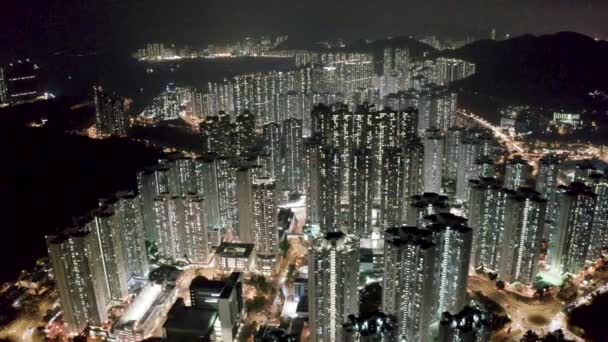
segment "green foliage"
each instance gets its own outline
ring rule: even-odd
[[[258,295],[251,299],[246,301],[246,305],[247,311],[258,311],[262,309],[268,304],[268,300],[264,296]]]
[[[247,284],[256,288],[260,293],[269,295],[273,296],[276,294],[276,290],[267,280],[264,276],[260,275],[252,275],[251,279],[247,281]]]
[[[282,257],[285,258],[287,257],[290,246],[289,242],[287,239],[283,239],[280,243],[279,246],[280,251],[281,249]]]
[[[296,268],[295,264],[291,264],[288,266],[287,275],[287,283],[292,284],[294,283],[297,278],[298,274],[297,268]]]
[[[520,341],[521,342],[540,342],[541,340],[539,336],[533,331],[532,330],[528,330],[524,335]]]

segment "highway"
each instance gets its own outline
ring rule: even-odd
[[[601,150],[596,146],[589,144],[578,143],[574,144],[561,144],[564,146],[559,149],[553,149],[547,152],[526,150],[522,142],[509,135],[504,133],[502,129],[498,126],[494,125],[477,114],[460,109],[456,113],[463,117],[471,120],[477,125],[490,130],[498,141],[504,145],[508,151],[510,155],[519,154],[527,160],[532,161],[537,160],[547,153],[562,154],[567,154],[570,159],[576,160],[597,158],[608,162],[608,157],[603,156]]]

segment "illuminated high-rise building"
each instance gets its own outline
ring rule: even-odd
[[[125,298],[128,294],[128,282],[129,278],[126,254],[125,241],[122,240],[122,236],[118,222],[118,218],[114,213],[113,207],[102,202],[103,206],[93,212],[90,219],[85,225],[85,229],[90,232],[92,241],[98,244],[99,248],[99,255],[102,265],[104,277],[100,279],[108,289],[108,299],[115,301],[119,301]]]
[[[539,169],[536,181],[536,191],[538,191],[542,197],[546,199],[547,203],[545,223],[545,228],[543,232],[543,237],[550,243],[555,237],[557,232],[555,231],[557,218],[559,214],[559,203],[557,196],[558,179],[560,171],[561,159],[554,155],[549,155],[539,159]]]
[[[497,172],[496,171],[496,166],[493,158],[486,156],[482,156],[474,161],[472,175],[474,179],[485,177],[496,177]]]
[[[492,157],[493,153],[491,149],[491,136],[482,131],[476,130],[467,130],[460,142],[458,153],[458,158],[456,180],[456,200],[462,202],[468,201],[470,188],[469,181],[479,177],[475,162],[481,158]]]
[[[417,195],[423,192],[424,156],[424,146],[419,138],[415,138],[404,144],[403,152],[404,158],[403,165],[404,169],[403,176],[403,197],[405,200],[403,204],[403,211],[402,219],[405,223],[409,218],[408,213],[409,201],[412,196]]]
[[[319,192],[318,199],[319,224],[323,233],[336,226],[339,227],[341,222],[341,203],[340,198],[341,178],[342,170],[340,168],[340,163],[338,151],[333,148],[327,147],[320,150],[319,157],[320,158],[318,171]]]
[[[322,142],[319,136],[314,136],[309,138],[304,138],[305,164],[304,171],[305,177],[306,201],[306,207],[307,223],[316,226],[320,225],[321,217],[320,213],[321,209],[320,205],[321,197],[321,177],[320,168],[321,166]]]
[[[96,121],[97,128],[101,133],[111,135],[126,136],[130,125],[127,113],[128,109],[128,103],[126,99],[112,94],[105,93],[101,86],[94,86],[94,97]]]
[[[429,86],[425,86],[420,90],[417,104],[418,114],[418,131],[420,135],[424,134],[425,130],[432,128],[437,128],[432,126],[431,119],[432,99],[433,88]]]
[[[531,176],[532,170],[532,166],[525,160],[520,157],[522,156],[517,156],[507,161],[505,168],[505,172],[504,187],[508,189],[514,190],[522,186],[526,186]]]
[[[394,74],[395,70],[395,49],[391,47],[387,47],[384,49],[383,60],[383,75],[386,76],[390,76]]]
[[[238,221],[236,229],[236,235],[241,243],[253,243],[254,237],[253,231],[252,196],[252,179],[251,168],[244,166],[236,169],[236,196],[238,213],[237,217]]]
[[[236,153],[239,155],[246,155],[255,143],[255,134],[256,120],[255,115],[247,110],[242,113],[236,116],[235,125],[236,141],[231,142],[235,145]]]
[[[463,137],[458,146],[458,154],[456,180],[456,200],[463,202],[467,201],[469,196],[469,180],[475,179],[473,173],[475,160],[480,157],[479,146],[477,139],[467,137]]]
[[[284,171],[285,187],[292,191],[303,191],[303,151],[302,128],[302,120],[291,118],[283,121],[282,132],[282,152],[284,163]]]
[[[433,310],[437,299],[435,272],[437,267],[436,262],[438,253],[437,246],[433,241],[432,231],[409,226],[388,228],[384,235],[384,271],[382,304],[383,310],[386,314],[394,316],[396,321],[396,334],[399,340],[422,342],[429,340],[429,328],[434,316]]]
[[[4,72],[4,76],[7,101],[12,104],[16,104],[33,101],[40,97],[43,93],[40,77],[40,67],[28,59],[24,60],[19,60],[6,65]]]
[[[4,70],[1,66],[0,68],[0,104],[3,104],[8,103],[8,95],[7,82]]]
[[[359,310],[358,274],[359,268],[359,242],[356,236],[344,233],[338,230],[329,232],[315,240],[309,258],[308,296],[309,300],[309,320],[311,327],[311,341],[316,342],[326,341],[330,342],[343,340],[342,324],[347,322],[349,314],[358,314]]]
[[[205,199],[205,216],[209,227],[218,228],[222,226],[220,217],[219,200],[218,178],[217,176],[216,163],[217,155],[213,154],[207,154],[200,158],[195,159],[195,171],[198,190],[198,194],[202,195]]]
[[[424,192],[442,193],[443,162],[444,152],[444,142],[443,137],[440,131],[435,129],[436,130],[427,130],[425,134],[424,153]]]
[[[231,143],[229,135],[232,130],[233,125],[230,121],[230,117],[222,111],[217,115],[208,115],[200,125],[200,130],[203,143],[203,148],[206,153],[214,153],[224,157],[231,155]]]
[[[405,110],[409,108],[413,108],[417,111],[418,105],[419,95],[417,91],[413,89],[409,89],[404,91],[400,91],[396,93],[391,93],[384,96],[382,101],[384,106],[396,110]],[[416,113],[416,120],[418,120],[418,111]],[[418,128],[417,125],[415,128],[417,133]]]
[[[146,240],[143,222],[143,217],[141,201],[141,196],[131,192],[117,194],[117,201],[114,205],[115,213],[117,217],[120,228],[121,238],[124,245],[127,263],[127,273],[129,277],[146,278],[148,273],[149,265],[145,241]]]
[[[399,137],[403,145],[410,142],[418,137],[418,133],[417,129],[418,123],[417,124],[418,116],[418,111],[415,107],[409,106],[402,110],[398,113],[399,117]]]
[[[592,261],[595,260],[603,254],[608,246],[608,174],[606,171],[603,173],[595,173],[589,176],[589,181],[588,183],[596,195],[596,203],[594,211],[594,214],[589,252],[587,258]]]
[[[403,204],[403,188],[404,164],[403,151],[398,147],[387,147],[384,148],[381,170],[380,203],[380,228],[385,229],[402,224]]]
[[[276,196],[275,182],[271,179],[255,179],[252,183],[253,232],[254,241],[257,257],[257,261],[260,271],[265,274],[270,274],[274,268],[278,251],[277,249],[278,245],[278,210]]]
[[[154,213],[155,225],[157,230],[158,240],[157,244],[160,256],[170,259],[177,260],[184,260],[191,263],[205,263],[208,257],[207,228],[207,224],[205,216],[205,204],[203,199],[197,195],[178,196],[166,195],[161,195],[154,198]]]
[[[504,234],[504,227],[505,205],[507,193],[495,178],[482,178],[470,181],[470,188],[469,211],[468,215],[469,221],[469,225],[475,229],[473,237],[473,248],[471,260],[471,266],[476,268],[481,266],[497,271],[500,264],[500,255]]]
[[[596,195],[592,190],[583,183],[575,182],[567,186],[559,186],[559,215],[556,228],[557,235],[553,242],[549,247],[549,251],[551,263],[551,271],[557,274],[570,273],[574,274],[579,272],[583,269],[588,258],[592,239],[592,235],[593,220],[596,203]]]
[[[468,77],[476,73],[476,68],[475,64],[463,60],[452,58],[440,57],[435,61],[435,65],[437,74],[437,84],[444,85]]]
[[[186,261],[197,264],[206,263],[209,255],[208,233],[205,212],[205,201],[201,196],[195,195],[189,195],[184,198],[184,228],[180,243],[181,254]]]
[[[237,223],[238,208],[236,198],[236,169],[231,164],[229,159],[221,157],[215,160],[218,189],[220,221],[223,226],[231,228]]]
[[[435,280],[436,300],[433,304],[434,319],[438,320],[444,311],[457,312],[464,308],[467,301],[467,287],[469,264],[472,249],[473,229],[467,225],[467,220],[463,217],[444,212],[427,216],[420,222],[420,226],[432,232],[432,238],[437,250],[436,257]]]
[[[405,48],[395,48],[394,53],[394,66],[395,72],[401,73],[403,75],[407,73],[409,69],[409,50]]]
[[[265,156],[265,163],[264,168],[265,176],[275,179],[279,188],[281,187],[283,176],[283,160],[281,155],[282,151],[282,146],[281,125],[275,122],[265,124],[262,128],[262,132],[264,143],[263,152]]]
[[[431,97],[429,122],[431,128],[436,128],[442,130],[446,130],[455,125],[455,115],[457,107],[457,94],[444,88],[438,88],[433,90]]]
[[[463,138],[465,133],[465,129],[461,127],[450,127],[447,131],[446,135],[445,144],[444,178],[451,180],[455,184],[457,176],[458,167],[458,163],[460,158],[460,143]]]
[[[450,210],[449,200],[447,196],[440,195],[436,193],[424,193],[421,195],[415,195],[410,197],[408,203],[406,225],[415,226],[419,224],[421,219],[429,215],[444,213],[448,213]]]
[[[354,153],[352,160],[352,165],[353,175],[350,186],[350,190],[351,196],[349,214],[349,222],[348,227],[353,230],[349,232],[360,238],[365,238],[370,236],[372,231],[373,184],[373,173],[374,161],[371,149],[357,149]]]
[[[99,246],[94,243],[91,233],[81,229],[75,229],[71,231],[65,231],[59,235],[47,237],[47,246],[54,279],[63,313],[63,319],[67,324],[68,331],[75,333],[81,333],[88,325],[99,326],[107,319],[108,292],[104,285],[104,277],[99,251]]]
[[[207,90],[196,89],[192,88],[194,89],[190,89],[190,107],[191,113],[195,118],[203,120],[208,116],[217,114],[219,110],[217,104],[217,100],[215,94],[205,91]]]
[[[502,248],[499,268],[498,272],[500,279],[509,282],[520,282],[528,285],[533,282],[538,272],[538,264],[542,241],[546,206],[546,200],[541,198],[539,193],[530,188],[520,188],[516,191],[509,191],[506,199],[504,222],[504,233],[502,241]]]
[[[296,119],[303,120],[305,115],[304,111],[305,109],[304,103],[305,99],[305,95],[294,90],[279,94],[279,107],[276,119],[277,121],[282,122],[286,120],[291,118]]]

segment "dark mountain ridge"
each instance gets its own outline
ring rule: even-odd
[[[503,41],[486,40],[475,42],[456,50],[444,51],[439,55],[459,58],[473,62],[477,65],[477,74],[456,83],[455,87],[467,92],[472,92],[487,96],[501,102],[512,104],[526,104],[546,106],[586,106],[594,102],[588,94],[596,90],[608,92],[608,41],[596,41],[584,35],[571,32],[560,32],[555,34],[538,36],[526,35]]]

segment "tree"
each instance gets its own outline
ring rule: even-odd
[[[260,275],[253,275],[247,283],[249,285],[254,287],[261,293],[273,296],[276,294],[276,290],[267,280],[264,276]]]
[[[279,250],[280,249],[282,253],[282,257],[285,258],[287,257],[290,246],[289,241],[285,238],[280,242],[279,246]]]
[[[249,300],[246,301],[246,307],[248,312],[253,311],[258,311],[262,309],[267,305],[267,301],[266,297],[260,295],[256,295],[253,299]]]
[[[539,342],[541,341],[539,336],[534,331],[530,330],[528,330],[524,335],[520,341],[521,342]]]
[[[542,339],[543,342],[575,342],[572,340],[566,339],[561,329],[558,329],[558,330],[548,333]]]
[[[288,268],[287,275],[287,283],[292,284],[294,283],[297,278],[298,274],[297,268],[296,268],[295,264],[290,264]]]

